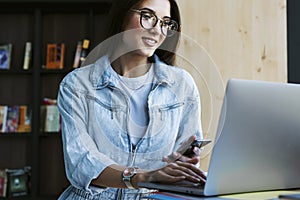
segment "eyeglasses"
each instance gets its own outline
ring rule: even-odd
[[[158,21],[160,21],[160,25],[163,36],[164,34],[166,37],[170,37],[175,34],[178,29],[178,24],[176,21],[169,19],[162,19],[157,17],[153,12],[149,11],[133,9],[130,10],[134,12],[140,13],[140,23],[143,28],[147,30],[149,30],[155,27]]]

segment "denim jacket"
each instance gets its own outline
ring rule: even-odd
[[[60,84],[58,96],[58,105],[62,120],[62,137],[66,175],[72,185],[61,195],[60,199],[139,199],[141,195],[150,191],[142,188],[136,190],[112,188],[98,188],[90,186],[91,180],[96,178],[108,166],[114,164],[125,166],[135,166],[147,170],[155,170],[166,165],[161,158],[170,154],[178,148],[179,144],[194,134],[199,140],[202,136],[200,113],[201,113],[200,98],[196,85],[189,73],[182,69],[164,64],[155,55],[155,73],[151,91],[148,97],[148,105],[149,121],[148,128],[143,138],[139,141],[134,149],[127,131],[127,125],[129,113],[129,97],[120,88],[116,88],[108,68],[110,64],[108,56],[103,56],[93,64],[74,70],[67,75]]]

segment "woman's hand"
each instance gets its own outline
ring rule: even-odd
[[[163,161],[169,163],[179,160],[180,161],[193,164],[195,165],[199,163],[200,161],[200,154],[201,150],[197,147],[193,147],[193,149],[187,154],[183,154],[183,155],[177,152],[175,152],[170,155],[163,158]]]
[[[152,171],[140,173],[141,174],[137,174],[137,182],[151,182],[170,183],[174,183],[182,181],[188,181],[194,183],[205,183],[206,181],[206,177],[203,171],[194,165],[193,163],[185,162],[178,160],[177,161],[168,163],[168,165],[160,169]]]
[[[195,147],[187,154],[183,155],[177,152],[175,152],[170,155],[163,158],[163,161],[168,163],[168,165],[162,168],[157,170],[139,173],[136,178],[135,182],[151,182],[170,183],[174,183],[182,181],[188,181],[194,183],[206,183],[206,173],[200,169],[197,165],[200,160],[200,154],[201,150],[197,147]]]

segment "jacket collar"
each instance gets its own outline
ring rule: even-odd
[[[92,84],[95,89],[99,89],[105,87],[109,85],[114,86],[114,84],[111,80],[112,75],[108,69],[110,66],[110,62],[109,57],[106,55],[99,59],[94,63],[90,65],[91,68],[89,77]],[[154,55],[155,78],[154,79],[155,84],[171,85],[174,83],[175,79],[174,75],[170,70],[170,66],[169,66],[161,61],[160,60],[157,55]]]

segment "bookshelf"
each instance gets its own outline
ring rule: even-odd
[[[0,105],[27,105],[32,107],[31,132],[21,133],[0,133],[0,169],[10,168],[11,169],[22,168],[26,166],[31,166],[31,182],[30,195],[23,197],[0,197],[0,199],[35,199],[44,200],[57,199],[58,195],[68,186],[68,182],[65,176],[63,158],[61,136],[61,132],[49,133],[40,131],[40,107],[44,97],[55,99],[57,95],[58,86],[63,77],[72,69],[77,42],[82,39],[86,38],[90,38],[91,49],[104,39],[103,28],[107,26],[107,22],[108,12],[111,5],[111,0],[0,0],[0,14],[1,22],[0,43],[12,43],[13,47],[10,70],[0,70]],[[46,59],[46,44],[51,43],[65,43],[65,60],[63,69],[51,70],[43,69]],[[25,43],[29,41],[32,42],[32,67],[28,70],[23,70],[23,64]]]

